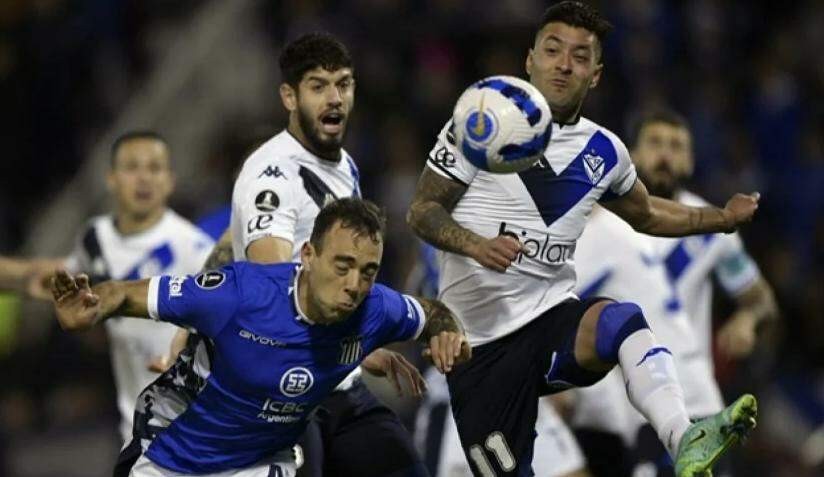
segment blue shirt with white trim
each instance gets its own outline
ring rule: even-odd
[[[177,472],[196,474],[217,472],[248,467],[292,446],[303,432],[310,412],[373,350],[391,342],[416,338],[424,325],[423,309],[416,300],[379,284],[374,285],[369,295],[347,320],[329,325],[313,324],[299,309],[296,290],[300,270],[297,264],[264,265],[238,261],[222,269],[205,272],[195,277],[156,277],[150,280],[148,302],[151,318],[195,329],[212,340],[211,373],[197,393],[165,428],[158,430],[145,452],[147,457],[158,465]],[[160,379],[145,391],[154,408],[171,410],[175,403],[163,401],[166,395],[160,387],[164,381]],[[168,400],[175,400],[175,393],[168,393]]]

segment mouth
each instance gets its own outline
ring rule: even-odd
[[[153,194],[149,191],[136,191],[135,194],[135,198],[139,201],[146,201],[151,200]]]
[[[567,88],[569,84],[568,80],[559,78],[555,78],[550,81],[550,84],[554,87],[558,89],[565,89]]]
[[[331,135],[338,135],[343,131],[345,116],[341,111],[331,111],[320,115],[321,130],[325,133]]]

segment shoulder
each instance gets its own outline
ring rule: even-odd
[[[617,152],[628,155],[627,147],[617,134],[605,127],[586,118],[581,118],[582,122],[587,121],[584,125],[593,134],[599,133],[605,137]]]
[[[197,277],[211,273],[217,276],[216,281],[222,282],[231,277],[240,294],[244,297],[244,301],[257,303],[269,300],[272,294],[280,292],[286,293],[292,281],[297,264],[291,263],[261,264],[244,261],[238,261],[218,269],[204,272]]]
[[[295,158],[299,158],[302,149],[286,130],[271,138],[252,153],[245,161],[238,178],[238,182],[269,178],[277,179],[281,177],[292,178],[287,175],[296,172],[299,166]]]

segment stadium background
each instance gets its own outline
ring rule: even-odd
[[[400,286],[415,256],[415,243],[402,219],[425,156],[463,86],[487,74],[522,74],[524,55],[545,2],[534,0],[471,1],[465,0],[291,0],[1,0],[0,9],[0,253],[56,256],[66,253],[84,219],[107,209],[104,181],[109,144],[118,133],[133,127],[156,129],[169,138],[179,183],[171,206],[193,220],[229,201],[233,172],[251,144],[285,126],[285,116],[277,95],[277,57],[283,42],[309,30],[324,29],[342,37],[354,56],[358,84],[355,111],[345,146],[360,164],[364,194],[388,208],[391,233],[381,279]],[[762,421],[746,449],[735,455],[740,475],[789,476],[824,475],[824,125],[824,3],[817,1],[784,2],[627,0],[594,2],[617,28],[605,46],[605,78],[585,103],[584,114],[623,135],[631,112],[645,105],[667,103],[686,115],[693,127],[697,168],[691,187],[718,204],[735,191],[760,190],[763,202],[754,222],[741,233],[775,291],[781,307],[781,326],[771,330],[756,355],[742,362],[719,361],[717,370],[725,392],[755,391],[761,399]],[[107,476],[117,450],[116,415],[104,333],[69,337],[59,332],[46,306],[4,294],[0,302],[0,476]],[[391,401],[409,422],[415,401]],[[719,299],[718,317],[731,305]]]

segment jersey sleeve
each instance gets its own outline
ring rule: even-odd
[[[724,240],[724,250],[715,265],[713,270],[721,286],[728,294],[735,296],[744,292],[758,280],[761,275],[757,265],[745,250],[739,235],[735,234],[718,234],[719,239]]]
[[[434,146],[430,152],[427,161],[427,166],[436,173],[442,176],[467,186],[470,184],[478,172],[478,169],[466,159],[456,146],[452,120],[450,119],[440,132]]]
[[[612,200],[628,193],[634,185],[637,179],[637,173],[628,151],[624,143],[614,135],[610,134],[609,136],[615,149],[617,161],[615,167],[615,171],[607,189],[600,199],[601,202]]]
[[[275,237],[294,242],[294,235],[300,208],[300,195],[295,192],[301,177],[281,166],[270,164],[256,168],[244,168],[235,185],[232,201],[232,213],[237,215],[237,221],[240,225],[240,236],[233,240],[239,239],[244,250],[253,242],[261,238]]]
[[[237,281],[237,270],[233,265],[217,270],[206,271],[196,276],[157,276],[150,279],[148,294],[148,306],[149,316],[155,320],[168,322],[182,327],[193,328],[205,335],[212,338],[216,337],[237,311],[240,306],[241,298]]]
[[[425,323],[425,314],[421,305],[415,298],[398,292],[382,285],[375,285],[376,291],[381,295],[382,307],[380,311],[380,333],[384,343],[414,339],[418,337],[422,331]]]

